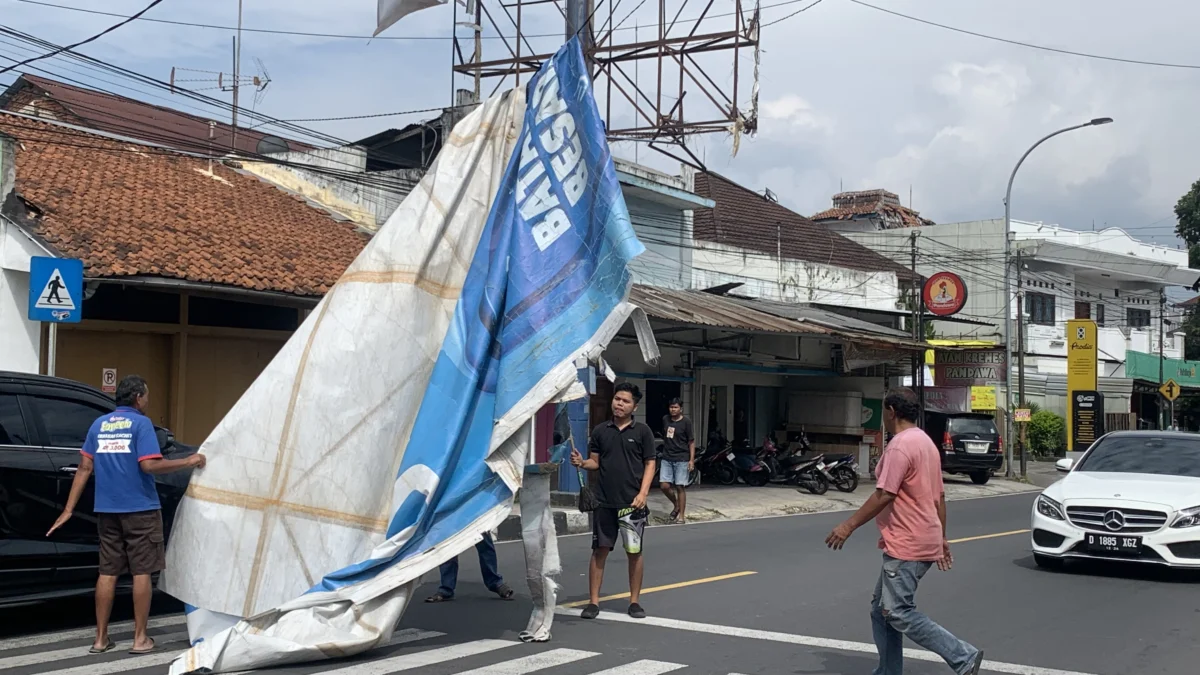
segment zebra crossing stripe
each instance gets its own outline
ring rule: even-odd
[[[180,653],[170,650],[160,652],[108,661],[95,661],[84,665],[51,671],[38,673],[37,675],[109,675],[156,666],[161,666],[171,663]]]
[[[319,675],[385,675],[442,663],[458,659],[490,652],[509,647],[524,644],[520,642],[504,640],[479,640],[471,642],[365,662],[330,670],[320,671]]]
[[[182,653],[168,649],[163,651],[141,656],[129,656],[117,660],[97,661],[86,665],[39,673],[36,675],[109,675],[169,664]],[[388,645],[398,645],[443,636],[445,633],[408,628],[396,631]],[[87,655],[86,648],[58,651],[69,652],[54,659],[46,659],[42,662],[88,656],[94,659],[103,659],[103,656]],[[160,646],[170,644],[169,635],[153,636]],[[181,633],[182,639],[187,640],[187,633]],[[10,667],[0,662],[0,668]],[[243,673],[230,675],[246,675]]]
[[[549,651],[520,658],[459,673],[458,675],[520,675],[579,661],[600,655],[594,652],[566,649],[555,649]]]
[[[73,658],[89,656],[87,646],[76,646],[63,649],[48,651],[41,651],[3,658],[0,658],[0,671],[7,669],[41,664]],[[160,635],[151,635],[158,645],[166,645],[178,642],[186,642],[189,634],[185,631]]]
[[[634,662],[597,672],[591,675],[660,675],[682,669],[687,666],[681,664],[651,660],[641,660]]]
[[[95,627],[34,635],[0,640],[0,651],[78,640],[95,638]],[[184,615],[175,615],[150,620],[148,628],[162,628],[182,625],[187,621]],[[110,634],[120,633],[132,631],[134,625],[132,620],[111,624],[109,630]]]

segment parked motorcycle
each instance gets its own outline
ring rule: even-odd
[[[829,476],[833,485],[837,490],[848,493],[855,491],[858,486],[859,478],[857,471],[858,465],[852,454],[824,455],[825,471]]]
[[[786,469],[787,482],[804,488],[814,495],[821,495],[826,493],[832,480],[826,472],[822,454],[817,454],[804,457],[797,457],[797,462]]]

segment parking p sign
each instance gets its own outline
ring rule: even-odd
[[[83,296],[83,265],[81,260],[44,257],[32,257],[30,264],[30,276],[28,318],[32,321],[41,321],[53,323],[76,323],[81,321]]]

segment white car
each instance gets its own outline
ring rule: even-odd
[[[1157,431],[1127,431],[1110,433],[1097,440],[1076,464],[1069,459],[1058,460],[1057,469],[1069,473],[1038,496],[1032,510],[1032,544],[1036,563],[1043,568],[1059,567],[1067,559],[1121,560],[1186,568],[1200,568],[1200,435]]]

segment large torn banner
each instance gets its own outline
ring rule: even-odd
[[[490,99],[455,128],[428,174],[202,446],[209,466],[195,475],[175,520],[161,588],[186,603],[193,647],[173,663],[171,673],[224,672],[355,654],[387,642],[423,574],[472,546],[507,515],[529,456],[531,418],[543,405],[578,392],[576,360],[594,360],[630,314],[628,261],[643,250],[630,225],[579,45],[572,39],[523,88]]]

